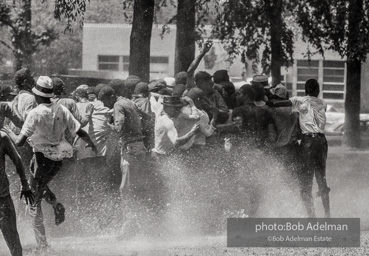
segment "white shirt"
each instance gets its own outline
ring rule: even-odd
[[[153,152],[164,155],[169,153],[174,149],[174,145],[175,141],[178,137],[178,134],[173,121],[174,120],[170,119],[168,115],[164,113],[161,114],[163,115],[161,115],[156,118],[155,127],[155,146],[152,150]],[[168,134],[171,133],[170,135]]]
[[[315,97],[309,96],[302,97],[293,97],[289,99],[292,103],[292,111],[299,113],[299,123],[303,134],[312,133],[324,133],[324,130],[326,122],[326,116],[325,114],[327,106],[325,102],[321,99]]]
[[[65,158],[69,158],[73,156],[73,147],[65,140],[65,131],[68,129],[72,136],[75,136],[77,131],[80,129],[80,124],[73,116],[68,109],[61,105],[56,103],[52,103],[48,104],[40,104],[35,108],[29,112],[21,131],[24,136],[28,137],[29,144],[33,147],[33,151],[43,153],[45,157],[55,161],[60,161]]]

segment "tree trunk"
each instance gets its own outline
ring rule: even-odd
[[[132,28],[130,39],[130,55],[129,74],[138,76],[144,81],[148,82],[150,79],[150,46],[154,13],[155,0],[134,0],[134,8]]]
[[[363,0],[351,0],[349,3],[349,31],[347,49],[347,83],[346,87],[345,110],[345,119],[344,132],[343,145],[352,148],[359,148],[361,143],[360,126],[360,104],[361,82],[361,59],[355,54],[355,49],[359,43],[356,35],[360,35],[360,23],[362,19],[363,11]]]
[[[14,39],[12,42],[14,50],[15,63],[14,66],[14,72],[22,68],[27,67],[31,69],[33,65],[32,55],[35,51],[32,38],[32,19],[31,0],[21,0],[21,10],[20,14],[22,22],[21,26],[22,28],[19,33],[13,35]]]
[[[281,81],[281,67],[283,64],[283,58],[282,56],[283,52],[281,40],[282,22],[282,6],[283,4],[281,0],[272,0],[272,4],[269,8],[271,12],[270,19],[270,31],[271,53],[271,68],[272,84],[273,86],[279,84]]]
[[[178,0],[177,15],[176,44],[175,53],[175,74],[182,71],[186,71],[195,57],[195,33],[196,11],[195,7],[196,5],[196,0],[183,0],[179,1]]]

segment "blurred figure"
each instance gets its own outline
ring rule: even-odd
[[[213,79],[215,84],[219,84],[221,87],[221,94],[226,104],[229,109],[234,109],[232,108],[236,107],[233,100],[234,100],[234,95],[236,91],[235,88],[234,84],[230,81],[229,76],[227,70],[217,70],[213,75]]]
[[[229,116],[229,110],[223,98],[218,91],[214,89],[214,83],[212,77],[209,73],[203,71],[199,71],[195,76],[195,82],[196,86],[203,91],[204,95],[201,100],[202,105],[202,109],[204,109],[209,116],[210,119],[215,119],[214,123],[222,124],[226,122]]]
[[[51,101],[62,105],[67,108],[76,119],[80,122],[81,126],[82,127],[86,126],[92,114],[93,110],[93,105],[91,104],[87,106],[84,113],[80,113],[76,103],[73,99],[65,97],[66,93],[65,92],[65,85],[63,81],[59,78],[56,77],[52,78],[54,96]]]
[[[139,110],[142,121],[143,126],[144,142],[147,149],[151,149],[153,147],[154,139],[154,133],[155,115],[152,111],[151,108],[151,104],[149,98],[149,91],[148,84],[144,82],[139,82],[136,86],[133,96],[133,101]]]
[[[124,82],[124,87],[121,87],[121,90],[117,91],[116,92],[117,96],[124,97],[128,99],[131,99],[134,92],[135,88],[138,83],[142,81],[140,77],[133,75],[131,75],[127,77],[127,78]]]
[[[326,116],[325,114],[327,105],[323,100],[318,98],[320,91],[320,87],[318,81],[315,79],[308,79],[305,84],[305,92],[306,96],[300,97],[294,96],[288,101],[282,101],[273,103],[272,106],[280,107],[285,106],[292,106],[292,111],[299,113],[299,122],[302,135],[300,148],[301,158],[303,166],[300,171],[299,176],[301,195],[309,217],[315,217],[315,212],[312,193],[313,179],[315,175],[318,186],[318,196],[321,196],[326,218],[330,218],[330,206],[329,195],[330,189],[327,184],[326,177],[326,162],[328,150],[328,144],[324,132],[326,121]]]
[[[4,85],[0,80],[0,130],[4,125],[5,118],[6,118],[12,122],[16,127],[21,128],[23,124],[23,123],[19,116],[14,113],[14,112],[7,101],[9,99],[9,95],[11,91],[11,87]]]
[[[97,97],[95,93],[95,87],[88,87],[87,90],[88,100],[91,102],[95,102],[97,99]]]
[[[29,69],[25,68],[17,71],[14,76],[15,83],[16,87],[19,91],[13,102],[12,107],[13,110],[23,122],[24,122],[28,114],[31,110],[37,106],[34,95],[31,93],[31,89],[35,86],[35,82],[33,78]]]
[[[22,247],[20,241],[16,223],[16,213],[12,199],[10,195],[9,183],[5,169],[5,155],[7,155],[12,161],[16,168],[16,171],[19,176],[21,183],[21,189],[20,198],[24,197],[27,204],[33,204],[34,196],[30,188],[26,177],[24,168],[19,155],[14,145],[8,135],[0,130],[0,228],[12,256],[22,256]]]
[[[19,135],[14,134],[10,129],[4,128],[17,146],[21,146],[29,139],[33,148],[34,156],[31,163],[31,185],[32,189],[35,194],[35,201],[30,208],[30,213],[37,243],[39,250],[43,251],[48,250],[48,244],[46,238],[45,228],[43,222],[43,215],[41,206],[41,202],[43,198],[53,207],[55,215],[55,224],[58,225],[64,221],[65,215],[64,216],[65,209],[63,205],[57,201],[55,196],[48,187],[48,184],[59,171],[62,165],[62,159],[73,157],[73,151],[72,147],[65,139],[64,135],[66,130],[70,131],[72,135],[76,134],[86,141],[88,146],[96,149],[87,133],[82,130],[79,123],[65,107],[51,101],[54,95],[52,82],[51,78],[44,76],[40,76],[35,87],[32,89],[38,106],[30,111]]]
[[[265,94],[265,98],[263,99],[265,102],[268,101],[268,98],[271,97],[270,88],[270,86],[268,82],[268,76],[264,75],[255,75],[254,77],[253,75],[253,80],[251,81],[251,85],[256,86],[254,85],[264,88]]]
[[[176,123],[183,105],[179,97],[168,96],[164,97],[163,106],[163,110],[161,114],[157,117],[155,124],[155,146],[152,152],[152,157],[155,159],[160,160],[161,157],[168,155],[176,148],[181,146],[185,144],[194,136],[196,132],[199,128],[198,124],[193,127],[189,132],[182,136],[178,136],[178,132],[175,126],[175,122]]]

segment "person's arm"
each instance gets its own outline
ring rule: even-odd
[[[120,134],[123,133],[124,126],[125,120],[126,119],[124,110],[123,106],[119,105],[120,104],[115,104],[114,107],[113,111],[114,119],[114,127],[113,127],[116,132]]]
[[[178,133],[173,124],[166,124],[167,134],[172,143],[173,143],[174,147],[179,147],[185,144],[190,140],[192,136],[194,136],[196,132],[199,128],[199,124],[196,124],[189,132],[184,135],[180,137],[178,137]]]
[[[37,120],[36,116],[34,112],[33,112],[28,115],[26,119],[19,135],[17,135],[7,126],[3,127],[3,129],[9,136],[15,145],[19,147],[24,145],[28,137],[32,136],[35,130],[35,128],[37,124]]]
[[[229,124],[224,124],[216,125],[215,128],[217,132],[222,133],[226,132],[229,133],[237,133],[241,130],[238,129],[234,123],[227,123]]]
[[[96,147],[87,133],[87,132],[80,128],[76,133],[82,140],[86,142],[86,144],[85,148],[90,147],[91,147],[94,152],[97,153],[97,149]]]
[[[202,59],[211,48],[213,44],[212,41],[207,41],[204,45],[204,47],[200,53],[193,61],[190,65],[187,71],[188,78],[187,79],[187,84],[189,88],[191,88],[195,86],[194,81],[194,73]]]
[[[21,128],[23,124],[23,122],[20,117],[16,114],[8,104],[4,102],[1,103],[1,110],[5,115],[16,127]]]
[[[8,136],[3,136],[2,141],[2,143],[4,148],[4,152],[7,154],[14,164],[16,168],[16,171],[20,178],[21,184],[21,190],[20,199],[25,198],[26,204],[33,204],[34,199],[34,195],[31,191],[29,184],[26,177],[24,167],[22,163],[21,159],[15,147]]]
[[[78,111],[80,117],[81,118],[76,120],[80,121],[81,125],[82,128],[86,126],[91,118],[92,114],[94,110],[94,105],[90,103],[91,104],[88,104],[86,108],[85,115],[80,115],[79,111],[77,108],[76,111]]]

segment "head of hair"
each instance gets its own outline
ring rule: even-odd
[[[127,98],[131,98],[135,88],[138,83],[142,81],[141,80],[138,76],[132,75],[131,75],[127,77],[127,78],[124,82],[124,86],[121,91],[116,93],[120,96],[122,96]]]
[[[320,90],[318,81],[315,79],[310,79],[306,81],[305,86],[305,94],[311,96],[315,96],[316,98],[319,94]]]
[[[121,96],[120,93],[121,95],[121,90],[123,90],[125,85],[124,86],[125,82],[125,81],[121,79],[114,79],[110,81],[109,81],[108,85],[112,87],[114,90],[116,94]]]
[[[76,97],[86,99],[88,98],[87,90],[85,89],[79,88],[81,89],[76,89],[73,94],[73,98],[78,98]]]
[[[147,83],[145,82],[139,82],[136,86],[134,92],[135,95],[141,94],[144,97],[148,97],[149,92],[149,88]]]
[[[98,97],[98,100],[104,100],[104,99],[112,96],[116,94],[115,93],[114,89],[110,86],[107,85],[100,89],[97,99]]]
[[[183,71],[180,72],[175,75],[175,83],[176,85],[181,84],[185,85],[187,84],[187,80],[188,76],[187,72]]]
[[[64,91],[64,87],[65,85],[62,79],[61,79],[57,77],[53,77],[52,79],[53,85],[53,91],[55,95],[61,95],[65,93]]]
[[[244,84],[246,85],[241,86],[239,90],[239,94],[240,93],[245,96],[246,96],[248,100],[253,101],[255,101],[256,97],[256,93],[253,87],[249,84]]]
[[[14,77],[15,83],[20,90],[29,90],[33,87],[34,87],[36,83],[34,79],[31,74],[30,70],[27,68],[23,68],[15,72]]]
[[[213,77],[214,83],[221,84],[219,83],[225,82],[229,82],[229,76],[227,70],[218,70],[214,72]]]
[[[98,84],[94,87],[94,93],[97,97],[98,96],[100,91],[103,87],[107,86],[107,84],[100,83]]]
[[[202,71],[200,71],[196,73],[194,80],[197,85],[198,85],[204,82],[212,79],[212,77],[208,72]]]

